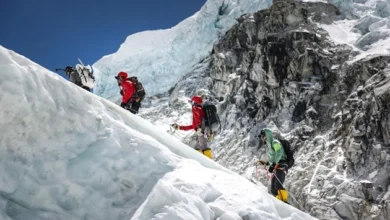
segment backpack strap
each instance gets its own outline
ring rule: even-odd
[[[131,82],[131,78],[127,78],[126,81],[130,81],[134,86],[133,87],[134,89],[132,97],[131,95],[130,101],[134,101],[138,98],[137,83],[136,83],[132,81]]]

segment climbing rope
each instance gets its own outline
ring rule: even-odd
[[[295,202],[295,203],[299,205],[299,207],[307,213],[309,213],[298,201],[292,193],[284,186],[276,175],[274,175],[274,173],[272,174],[281,185],[289,194],[289,196],[291,196]]]
[[[187,134],[185,134],[182,132],[173,128],[174,127],[170,126],[170,130],[169,133],[173,135],[173,136],[177,138],[181,141],[183,142],[191,140],[190,139],[190,138],[195,132],[193,131]]]
[[[266,175],[268,179],[272,179],[274,176],[275,178],[280,184],[288,193],[298,206],[307,213],[309,213],[298,201],[295,197],[284,185],[275,174],[273,171],[270,176],[266,165],[264,163],[264,170],[266,171]],[[256,176],[258,176],[258,162],[256,162]]]

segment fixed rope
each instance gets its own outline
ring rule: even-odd
[[[264,163],[264,170],[266,171],[266,175],[268,179],[272,179],[274,176],[275,178],[280,184],[288,193],[289,195],[299,207],[307,213],[309,213],[298,201],[295,197],[284,185],[275,174],[275,170],[270,176],[266,165]],[[259,162],[256,162],[256,174],[258,177],[258,165],[257,163]]]

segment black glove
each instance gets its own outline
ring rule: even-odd
[[[121,95],[123,96],[123,91],[121,89],[120,94]]]
[[[271,165],[270,166],[268,170],[269,173],[272,173],[274,171],[275,163],[274,163]]]
[[[179,124],[178,126],[176,123],[171,125],[175,130],[177,130],[179,129]]]

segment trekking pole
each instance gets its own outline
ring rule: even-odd
[[[67,74],[69,73],[64,70],[66,69],[56,68],[55,70],[56,72],[63,71],[64,71],[64,72],[68,78],[69,76],[70,78],[70,74]]]
[[[293,195],[292,193],[288,191],[289,194],[293,199],[300,207],[300,208],[306,212],[307,213],[309,213],[298,201]],[[286,189],[286,191],[287,191],[286,187],[284,186],[276,175],[273,175],[276,179],[281,185],[284,189]]]
[[[79,57],[78,60],[82,66],[85,66],[81,60],[80,59]]]

